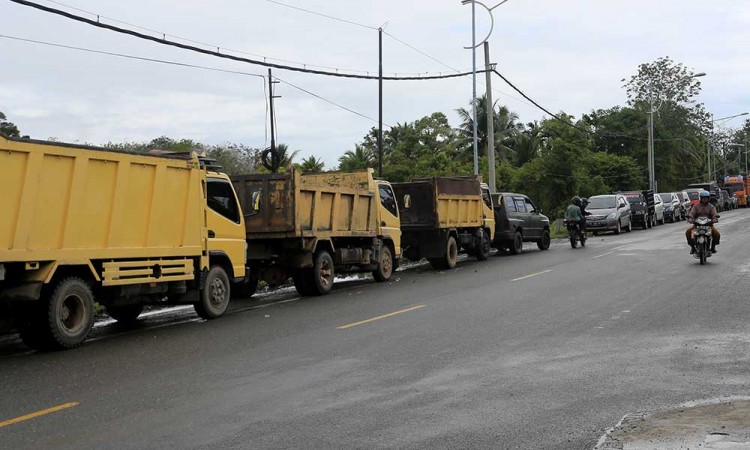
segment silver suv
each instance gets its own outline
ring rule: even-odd
[[[630,205],[626,198],[620,194],[614,194],[610,195],[599,195],[588,198],[589,203],[585,210],[591,214],[586,217],[586,224],[587,230],[593,231],[596,236],[601,231],[612,231],[616,234],[620,234],[623,229],[628,232],[632,230]]]

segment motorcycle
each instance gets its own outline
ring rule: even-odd
[[[565,224],[568,230],[570,243],[572,248],[577,248],[577,244],[580,239],[581,247],[585,247],[586,238],[584,233],[582,232],[580,223],[573,221],[566,221]]]
[[[705,216],[697,217],[693,222],[693,243],[695,250],[693,254],[694,258],[699,259],[701,265],[705,264],[708,258],[712,256],[711,250],[713,242],[713,238],[712,231],[713,223],[711,219]]]

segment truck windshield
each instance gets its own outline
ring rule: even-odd
[[[587,208],[588,210],[597,209],[611,209],[616,207],[616,201],[614,196],[606,196],[604,197],[593,197],[589,199],[589,204]]]
[[[732,184],[724,186],[732,192],[742,192],[744,191],[744,187],[742,184],[738,183],[736,184]]]

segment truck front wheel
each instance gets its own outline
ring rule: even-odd
[[[485,230],[482,231],[482,236],[479,240],[476,253],[476,256],[479,261],[485,261],[489,258],[490,254],[490,238],[488,232]]]
[[[206,277],[203,290],[201,292],[199,301],[194,304],[195,311],[201,318],[208,319],[218,318],[224,314],[228,306],[231,295],[231,291],[229,278],[225,270],[220,266],[212,266]]]
[[[333,259],[327,250],[322,250],[316,254],[313,268],[309,272],[310,277],[309,284],[312,295],[325,295],[332,289],[335,277],[334,264]]]
[[[375,280],[380,282],[384,282],[389,280],[393,272],[394,267],[393,256],[391,250],[386,244],[382,249],[379,263],[377,267],[373,272],[373,276]]]

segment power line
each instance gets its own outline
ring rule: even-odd
[[[131,55],[60,44],[36,40],[4,35],[0,34],[0,38],[43,45],[53,47],[104,55],[149,62],[218,72],[247,76],[257,77],[265,80],[266,76],[247,72],[223,69],[159,59],[142,57]],[[346,111],[375,122],[377,123],[377,120],[337,103],[311,91],[274,76],[274,78],[294,88]],[[267,99],[266,83],[263,81],[264,95],[264,99]],[[268,103],[264,100],[266,111],[266,116],[268,116]],[[268,139],[268,125],[266,121],[266,142]],[[392,127],[386,124],[390,129]]]
[[[165,45],[230,60],[284,70],[313,74],[335,77],[374,80],[381,79],[376,76],[339,72],[335,72],[297,67],[246,58],[219,52],[221,48],[217,46],[217,51],[209,50],[177,42],[167,40],[165,35],[160,38],[142,33],[93,20],[61,10],[25,0],[9,0],[12,2],[97,27]],[[392,76],[385,76],[382,80],[395,81],[417,81],[432,80],[462,77],[472,73],[468,71],[463,73],[413,76],[406,77]]]
[[[153,58],[143,57],[119,53],[61,44],[42,41],[5,35],[0,34],[0,38],[2,38],[36,44],[79,51],[98,54],[143,61],[171,65],[219,72],[264,78],[266,78],[262,75],[240,71],[224,69],[172,61]]]
[[[319,99],[337,107],[364,118],[374,122],[378,124],[378,120],[363,114],[344,106],[334,102],[319,95],[300,87],[293,84],[289,82],[274,76],[273,78],[291,87],[301,91]],[[392,128],[392,126],[384,123],[385,126]]]
[[[271,3],[295,10],[307,13],[337,21],[373,30],[378,30],[378,28],[353,21],[336,17],[306,9],[299,7],[287,4],[274,0],[265,0],[270,3]]]

